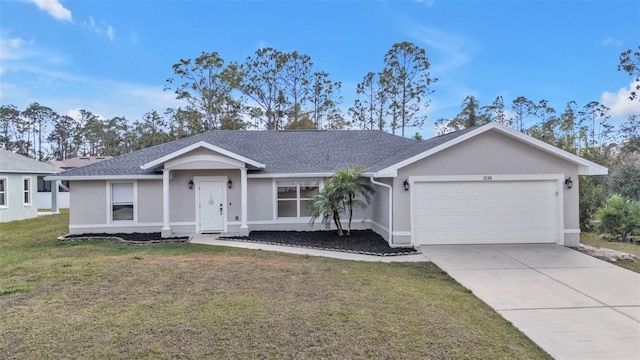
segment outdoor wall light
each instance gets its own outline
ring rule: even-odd
[[[188,183],[188,187],[189,189],[193,189],[194,183],[192,179],[190,179]]]
[[[564,183],[567,188],[570,189],[573,187],[573,180],[572,182],[571,177],[570,177],[566,179],[565,179]]]
[[[403,183],[404,187],[405,192],[406,191],[409,191],[410,183],[409,185],[408,179],[405,179]]]
[[[230,178],[227,183],[228,188],[231,189],[232,187],[232,182]]]

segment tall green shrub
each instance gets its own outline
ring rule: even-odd
[[[618,194],[613,194],[597,212],[596,215],[599,222],[598,227],[598,231],[603,234],[606,239],[612,241],[617,241],[630,242],[637,241],[640,234],[640,202],[626,198]]]

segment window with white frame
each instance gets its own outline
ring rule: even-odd
[[[29,178],[25,177],[24,179],[23,177],[23,194],[24,192],[23,202],[25,206],[30,206],[31,204],[31,178]]]
[[[111,221],[135,221],[134,213],[134,183],[111,183]]]
[[[277,184],[277,218],[295,218],[310,217],[309,202],[312,196],[320,187],[319,181],[279,181]]]
[[[5,178],[0,178],[0,207],[4,208],[8,206],[7,201],[7,179]]]

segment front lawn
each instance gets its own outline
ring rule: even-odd
[[[355,262],[192,244],[166,244],[135,246],[109,242],[61,242],[54,239],[65,233],[69,215],[63,214],[0,225],[0,359],[42,358],[275,358],[335,358],[342,359],[365,358],[478,358],[550,358],[543,351],[496,313],[430,263],[396,264]]]
[[[580,237],[580,242],[590,246],[610,249],[619,251],[634,255],[640,259],[640,244],[636,243],[611,242],[603,239],[600,235],[592,233],[582,233]],[[632,261],[618,260],[620,261],[610,262],[624,268],[640,273],[640,261]]]

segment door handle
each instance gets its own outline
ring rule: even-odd
[[[220,215],[224,214],[223,213],[223,206],[224,205],[220,204],[220,209],[219,207],[220,211]]]

